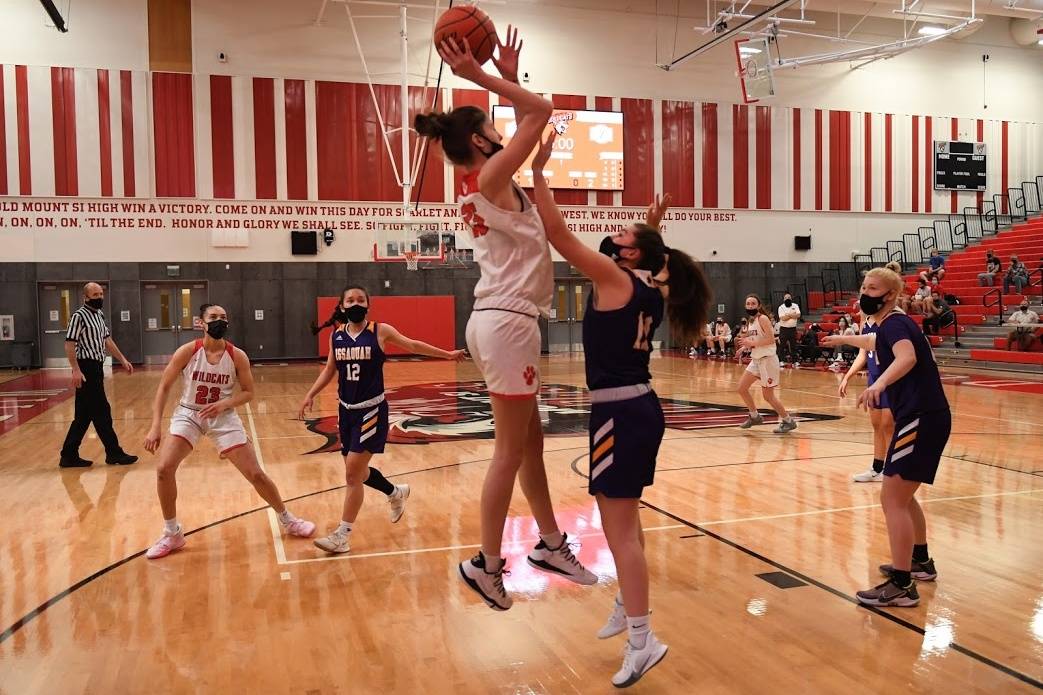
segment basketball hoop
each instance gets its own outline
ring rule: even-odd
[[[419,253],[412,251],[407,251],[402,254],[405,259],[407,270],[412,271],[417,271],[419,262]]]

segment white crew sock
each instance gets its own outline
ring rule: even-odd
[[[169,536],[177,535],[180,531],[180,525],[176,517],[164,520],[164,533]]]

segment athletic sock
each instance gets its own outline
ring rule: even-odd
[[[549,550],[556,550],[561,547],[561,546],[564,541],[564,536],[560,531],[556,531],[550,534],[540,534],[540,537]]]
[[[368,476],[363,484],[388,496],[394,494],[396,490],[395,485],[388,481],[378,469],[370,467]]]
[[[336,530],[335,533],[342,534],[349,534],[352,530],[353,525],[351,522],[341,521]]]
[[[165,534],[170,536],[175,535],[180,532],[180,525],[176,517],[164,520],[164,530]]]
[[[615,605],[620,607],[624,606],[623,599],[621,592],[617,592],[617,593],[614,600],[615,600]]]
[[[296,520],[296,517],[290,513],[288,509],[283,509],[285,510],[277,515],[279,522],[283,525],[288,525]]]
[[[505,560],[500,556],[485,555],[483,551],[482,555],[485,562],[485,572],[491,574],[501,570],[505,564]]]
[[[647,638],[650,632],[650,617],[647,615],[638,617],[627,617],[628,639],[631,647],[637,649],[641,649],[645,647]]]
[[[899,570],[895,569],[892,574],[892,582],[901,588],[908,588],[912,583],[910,571]]]
[[[928,546],[926,543],[921,545],[914,545],[912,559],[916,562],[922,563],[927,562],[930,558],[928,551]]]
[[[873,459],[873,473],[884,473],[884,459]]]

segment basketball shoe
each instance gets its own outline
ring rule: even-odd
[[[562,543],[557,549],[550,549],[542,538],[527,558],[528,564],[537,569],[561,576],[575,583],[587,586],[597,584],[597,576],[585,568],[573,554],[568,542],[566,533],[562,533]]]
[[[460,563],[459,568],[460,575],[467,585],[481,597],[494,610],[506,611],[512,606],[513,600],[507,593],[503,585],[503,577],[505,573],[505,562],[498,571],[490,572],[486,569],[486,560],[484,554],[480,552],[470,560]]]
[[[653,633],[649,632],[646,637],[645,646],[639,649],[632,646],[628,640],[624,650],[624,655],[622,667],[612,678],[613,685],[618,688],[626,688],[636,683],[646,673],[664,658],[668,650],[668,646],[660,642]]]
[[[389,510],[389,515],[391,523],[397,523],[401,518],[404,512],[405,503],[410,494],[410,486],[407,484],[396,485],[395,492],[388,496]]]

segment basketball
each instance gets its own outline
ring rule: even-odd
[[[485,64],[492,56],[497,42],[495,26],[489,16],[476,6],[465,6],[448,9],[440,16],[434,29],[434,41],[437,47],[445,38],[452,38],[461,49],[465,39],[479,64]]]

